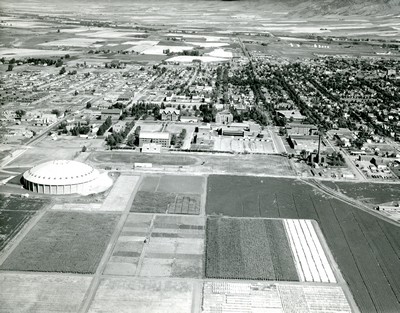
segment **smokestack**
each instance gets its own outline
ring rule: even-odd
[[[316,161],[319,165],[320,161],[320,156],[321,140],[321,135],[319,132],[319,139],[318,146],[317,157]]]

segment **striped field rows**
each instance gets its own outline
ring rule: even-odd
[[[211,282],[205,281],[203,288],[203,294],[202,313],[351,313],[351,308],[341,287],[336,285],[313,286],[297,285],[289,283],[265,283],[267,282],[253,283]]]
[[[300,281],[313,282],[326,282],[335,283],[337,282],[331,267],[317,235],[314,226],[310,220],[292,220],[288,219],[283,221],[286,229],[298,272]]]

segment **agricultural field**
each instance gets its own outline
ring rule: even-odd
[[[25,274],[15,274],[2,272],[0,275],[0,313],[7,313],[13,312],[24,313],[55,313],[59,312],[68,313],[73,313],[78,312],[79,307],[90,284],[92,278],[85,276],[51,275]]]
[[[0,252],[8,243],[22,228],[30,219],[33,216],[34,212],[26,211],[7,211],[1,210],[0,213]]]
[[[201,176],[178,176],[167,175],[163,176],[145,176],[136,195],[130,212],[164,213],[179,214],[199,214],[201,201],[201,196],[205,188],[205,178]]]
[[[204,226],[205,222],[204,218],[184,216],[163,216],[144,214],[130,214],[123,228],[113,252],[105,270],[105,274],[130,276],[157,277],[202,278],[202,263],[204,247]]]
[[[369,183],[359,182],[355,183],[345,182],[339,182],[321,181],[324,185],[332,189],[340,192],[349,197],[362,201],[366,203],[375,205],[395,201],[400,201],[400,184],[389,184],[385,183],[384,185],[377,183]]]
[[[276,280],[293,281],[299,281],[299,279],[288,239],[287,238],[283,221],[279,220],[257,219],[219,218],[210,217],[207,221],[206,236],[207,236],[205,274],[207,278],[244,279]]]
[[[268,177],[208,176],[206,214],[221,214],[229,216],[257,216],[273,218],[304,219],[316,219],[339,268],[350,289],[359,308],[363,313],[394,312],[400,312],[400,305],[398,301],[400,297],[400,273],[398,269],[400,265],[400,228],[336,199],[321,194],[311,187],[296,180]],[[241,205],[246,203],[246,209]]]
[[[15,236],[37,211],[41,209],[48,204],[48,201],[39,199],[25,199],[19,198],[12,196],[8,196],[0,195],[0,251],[4,248],[11,239]]]
[[[133,307],[135,313],[184,313],[191,312],[192,304],[193,283],[180,281],[154,280],[141,279],[130,277],[122,277],[120,278],[103,278],[88,312],[93,313],[113,312],[124,313],[132,312]]]
[[[104,273],[112,275],[120,275],[135,276],[144,245],[144,241],[148,238],[150,231],[150,227],[153,219],[153,215],[129,214],[115,245],[114,249],[105,269]]]
[[[262,312],[270,312],[281,313],[285,312],[318,313],[331,312],[352,313],[351,308],[341,287],[337,286],[332,286],[292,285],[288,283],[279,283],[273,284],[263,283],[205,282],[203,288],[203,313],[226,312],[247,312],[251,313]]]
[[[41,209],[47,204],[50,202],[48,200],[40,199],[35,199],[29,198],[31,199],[16,197],[18,196],[7,196],[0,194],[0,211],[37,211]]]
[[[145,252],[143,262],[140,271],[140,276],[157,277],[161,276],[166,277],[195,278],[202,278],[202,268],[204,244],[204,235],[205,219],[200,217],[184,216],[156,216],[154,220],[152,229]]]
[[[53,211],[45,214],[22,240],[3,263],[0,267],[1,270],[22,271],[57,272],[82,273],[94,273],[106,248],[119,216],[108,214],[95,214],[76,212],[57,212]],[[29,254],[29,258],[25,257]]]
[[[288,236],[298,273],[299,273],[300,281],[315,282],[327,282],[336,283],[336,279],[334,275],[325,253],[319,240],[311,220],[284,220],[283,222]]]

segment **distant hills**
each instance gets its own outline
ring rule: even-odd
[[[400,13],[400,0],[310,0],[306,1],[298,0],[288,0],[287,3],[294,6],[293,10],[297,11],[299,14],[306,15],[340,14],[341,15],[383,15],[387,14]]]
[[[278,8],[285,9],[294,14],[303,16],[324,15],[330,14],[351,15],[375,15],[400,14],[400,0],[219,0],[227,3],[232,2],[238,3],[240,2],[247,5],[252,4],[256,6],[261,10],[266,9]]]

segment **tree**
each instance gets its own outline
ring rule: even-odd
[[[62,113],[61,112],[59,109],[54,109],[50,112],[53,114],[57,115],[57,117],[61,116]]]
[[[90,101],[88,101],[86,105],[86,108],[88,109],[92,108],[90,107],[92,106]]]
[[[9,64],[7,70],[8,72],[13,70],[14,66],[13,64]]]
[[[135,136],[136,135],[133,134],[129,135],[129,136],[127,140],[127,145],[131,147],[135,146]]]
[[[17,111],[15,112],[18,118],[20,118],[26,114],[26,111],[21,109],[17,109],[19,110],[15,110]]]
[[[139,140],[141,139],[139,139],[141,128],[140,126],[137,126],[134,133],[135,137],[135,142],[134,142],[136,146],[139,146]]]
[[[84,152],[88,151],[87,150],[87,147],[85,145],[83,146],[81,151]]]
[[[66,73],[66,71],[65,67],[62,67],[59,72],[60,75],[62,75]]]
[[[176,144],[177,136],[174,134],[172,134],[170,143],[174,146]]]
[[[55,66],[57,67],[61,67],[63,65],[63,61],[60,59],[59,58],[56,62]]]

